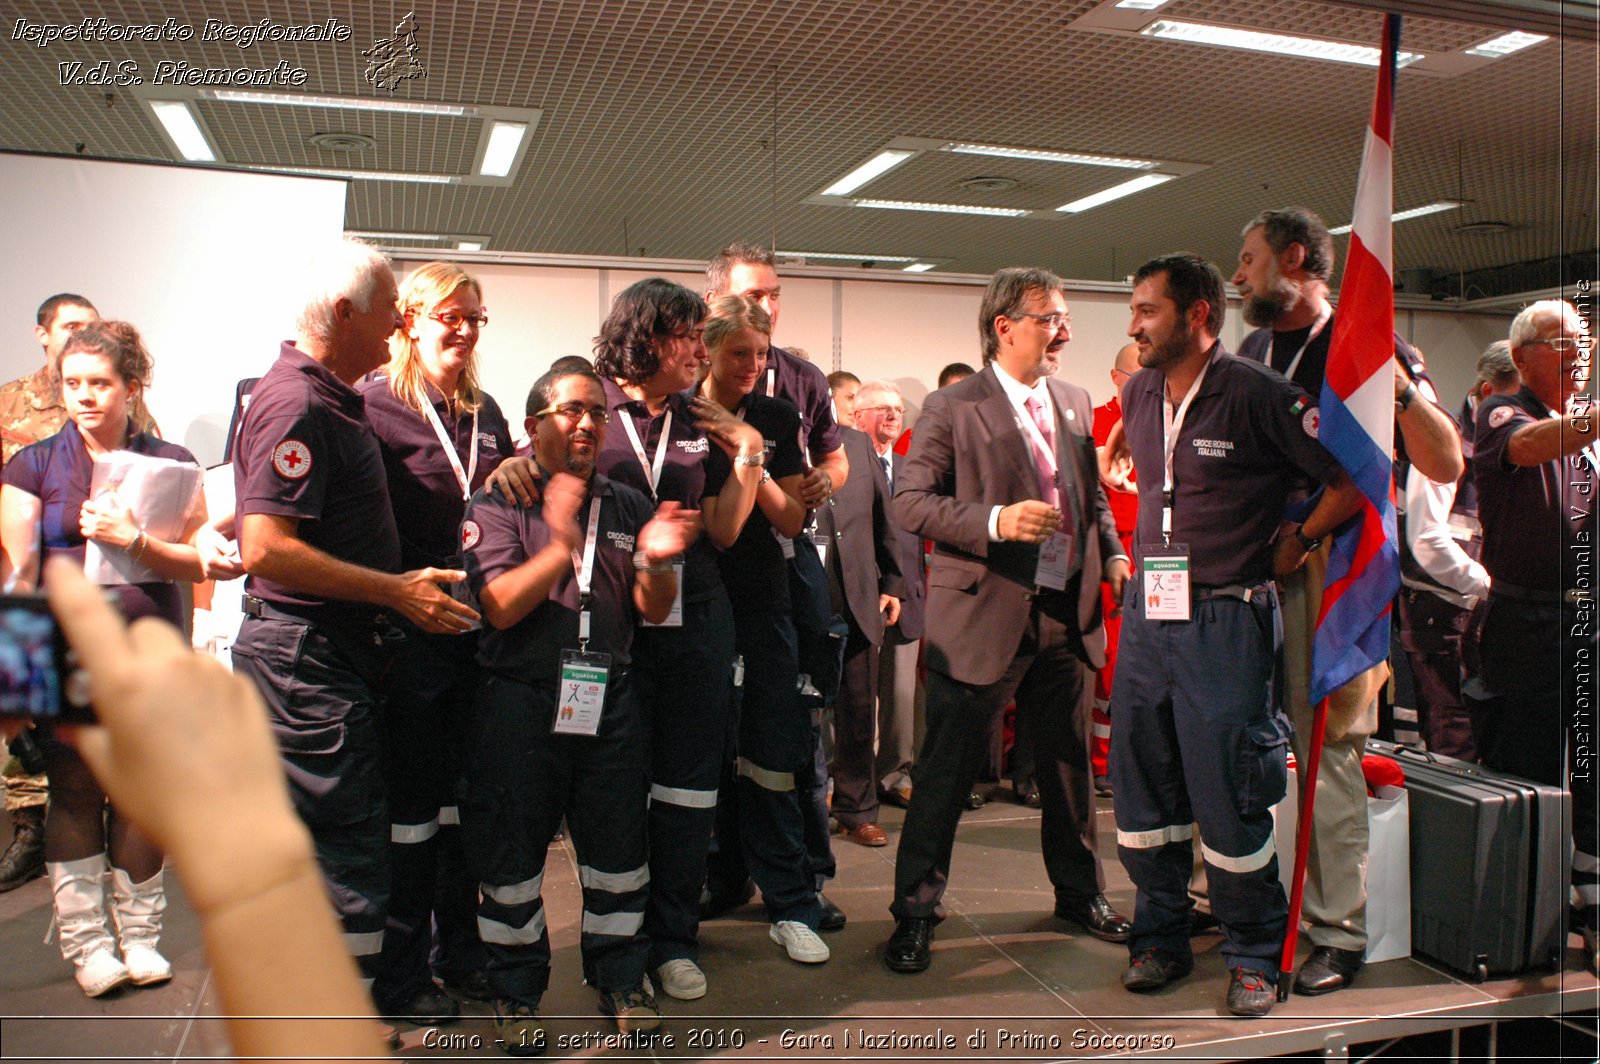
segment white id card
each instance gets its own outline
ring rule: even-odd
[[[609,676],[610,654],[567,650],[562,651],[556,712],[552,730],[553,734],[596,736],[599,730]]]
[[[676,593],[674,602],[667,618],[658,624],[653,623],[647,620],[640,619],[641,627],[651,628],[658,627],[683,627],[684,562],[674,562],[672,566],[676,581]]]
[[[1058,531],[1040,546],[1034,582],[1038,587],[1063,592],[1067,585],[1072,539],[1066,533]]]
[[[1144,614],[1148,620],[1187,621],[1191,618],[1190,558],[1186,547],[1181,545],[1172,546],[1144,551],[1141,564]]]
[[[820,562],[825,570],[827,563],[828,543],[818,542],[814,544]]]

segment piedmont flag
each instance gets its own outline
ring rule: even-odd
[[[1364,496],[1363,508],[1333,540],[1314,645],[1310,696],[1313,704],[1388,657],[1391,606],[1400,586],[1395,510],[1391,497],[1394,414],[1394,318],[1392,272],[1392,144],[1395,78],[1400,16],[1385,16],[1379,74],[1357,187],[1353,226],[1320,402],[1319,440],[1340,462]]]

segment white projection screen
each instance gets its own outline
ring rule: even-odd
[[[220,462],[237,379],[262,374],[276,355],[278,342],[293,337],[295,315],[305,296],[300,279],[307,248],[342,237],[347,183],[336,180],[18,154],[0,152],[0,182],[9,216],[0,276],[0,382],[38,369],[43,355],[33,333],[38,303],[62,290],[87,296],[104,317],[130,320],[143,334],[156,364],[148,403],[166,438],[189,448],[203,465]]]

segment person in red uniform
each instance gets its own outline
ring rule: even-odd
[[[1121,624],[1116,602],[1111,598],[1109,585],[1102,581],[1102,603],[1107,637],[1106,664],[1096,675],[1092,722],[1091,761],[1096,791],[1100,796],[1110,796],[1112,789],[1107,762],[1109,750],[1111,721],[1109,709]],[[1123,386],[1139,369],[1137,344],[1129,343],[1118,350],[1110,375],[1116,393],[1108,402],[1095,408],[1092,433],[1097,449],[1105,446],[1112,428],[1122,420],[1120,397]],[[1138,508],[1136,478],[1130,469],[1123,475],[1101,476],[1105,492],[1124,551],[1132,556],[1132,536],[1136,525]]]

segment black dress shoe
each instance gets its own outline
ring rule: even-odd
[[[1080,925],[1092,936],[1104,941],[1119,943],[1126,941],[1131,928],[1130,922],[1112,908],[1103,894],[1097,894],[1081,900],[1058,900],[1054,911],[1056,917]]]
[[[1146,992],[1158,989],[1193,972],[1193,956],[1173,954],[1151,948],[1142,951],[1133,958],[1120,979],[1125,989],[1135,992]]]
[[[747,904],[754,896],[754,883],[746,878],[742,883],[735,887],[720,886],[710,887],[701,894],[700,917],[702,921],[715,919]]]
[[[847,918],[845,913],[819,892],[818,899],[821,908],[821,912],[818,929],[823,932],[831,932],[841,930],[846,926]]]
[[[430,982],[407,999],[398,1001],[387,1001],[379,1003],[380,1012],[387,1018],[399,1020],[419,1026],[438,1026],[459,1020],[461,1012],[460,1005],[437,986]]]
[[[1230,971],[1230,983],[1226,997],[1226,1007],[1230,1013],[1237,1016],[1252,1017],[1266,1016],[1272,1009],[1276,996],[1276,986],[1264,972],[1234,966]]]
[[[967,798],[965,803],[967,810],[976,810],[980,809],[986,804],[986,800],[984,796],[978,792],[972,791]]]
[[[1313,996],[1336,991],[1350,985],[1363,965],[1364,953],[1360,950],[1348,950],[1318,945],[1312,952],[1297,974],[1294,985],[1295,993],[1308,996]]]
[[[909,973],[927,970],[931,962],[930,946],[933,936],[934,920],[930,918],[908,917],[899,920],[885,947],[884,958],[886,966],[892,971]]]

